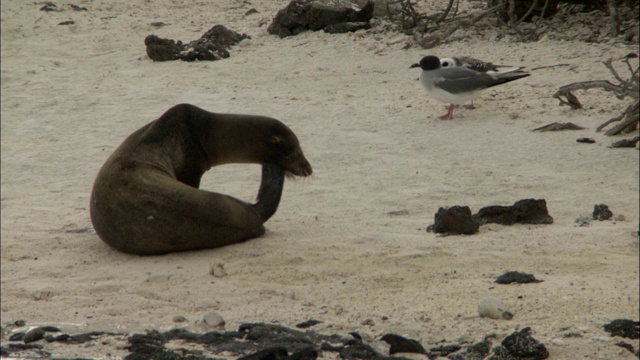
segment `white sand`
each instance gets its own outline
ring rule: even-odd
[[[600,62],[638,49],[606,37],[601,44],[585,43],[588,27],[570,42],[546,38],[536,43],[520,43],[474,31],[429,51],[416,47],[403,49],[409,38],[382,25],[354,34],[332,35],[319,32],[283,39],[267,34],[266,25],[286,1],[252,0],[252,5],[232,0],[201,2],[169,0],[138,2],[101,0],[77,2],[89,12],[75,12],[60,1],[61,12],[38,11],[42,4],[15,0],[2,3],[2,222],[2,325],[21,319],[30,324],[63,325],[75,332],[97,329],[115,331],[174,328],[173,316],[184,315],[191,325],[212,310],[222,315],[231,331],[244,322],[268,322],[291,326],[309,319],[322,320],[316,331],[345,334],[353,330],[374,338],[392,332],[413,338],[430,348],[439,340],[476,342],[493,332],[500,338],[529,325],[535,338],[547,345],[553,359],[631,359],[631,353],[614,345],[621,338],[608,338],[601,326],[617,318],[639,319],[638,250],[639,197],[638,150],[606,148],[616,139],[594,131],[598,125],[621,112],[629,103],[599,89],[576,93],[586,108],[577,112],[561,106],[551,96],[562,84],[612,77]],[[93,180],[105,160],[127,135],[183,101],[214,111],[259,114],[278,118],[294,129],[315,172],[312,180],[287,181],[279,210],[268,223],[266,236],[225,248],[152,257],[127,256],[110,248],[93,233],[70,233],[66,231],[91,227],[87,206]],[[453,121],[439,121],[447,106],[427,97],[417,79],[420,71],[408,67],[425,55],[469,55],[494,62],[527,67],[571,63],[567,66],[533,71],[530,77],[484,92],[473,110],[457,109]],[[487,205],[510,205],[523,198],[544,198],[555,221],[552,225],[484,225],[476,235],[443,237],[425,231],[440,206],[467,205],[475,212]],[[251,36],[252,40],[231,50],[231,58],[215,62],[152,62],[146,55],[143,40],[149,34],[186,41],[195,40],[216,23]],[[204,176],[202,187],[253,201],[261,176],[258,165],[234,165],[214,169]],[[478,303],[487,295],[501,299],[516,314],[511,321],[476,318]],[[602,202],[627,221],[595,221],[583,228],[573,222],[579,216],[588,216]],[[503,286],[492,282],[509,269],[533,273],[543,283]],[[584,126],[587,130],[538,133],[530,130],[552,122],[569,122]],[[77,346],[77,355],[106,356],[108,348]],[[227,275],[219,278],[209,274],[210,262],[223,263]],[[577,144],[578,137],[593,137],[597,144]],[[157,29],[149,25],[156,20],[170,25]],[[582,337],[562,338],[567,331],[581,333]],[[243,16],[253,6],[260,14]],[[56,25],[71,18],[76,25]]]

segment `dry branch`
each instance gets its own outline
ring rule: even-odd
[[[617,37],[619,32],[619,21],[617,8],[615,0],[607,0],[607,6],[610,14],[611,28],[610,35],[613,37]]]
[[[587,81],[574,83],[560,87],[553,97],[558,99],[562,104],[567,105],[575,109],[582,108],[582,106],[577,98],[572,92],[578,90],[586,90],[596,88],[600,88],[604,90],[613,92],[618,99],[623,99],[628,96],[635,99],[626,109],[622,114],[606,121],[595,130],[600,131],[605,127],[612,123],[619,122],[618,124],[606,132],[605,135],[615,135],[624,132],[630,132],[636,129],[640,120],[639,111],[639,80],[638,75],[639,67],[633,68],[629,62],[633,57],[629,56],[623,59],[627,66],[631,76],[626,80],[616,71],[612,64],[612,59],[609,59],[603,63],[610,71],[619,84],[617,85],[605,80]]]
[[[418,43],[425,49],[429,49],[434,47],[438,45],[445,39],[450,36],[461,27],[465,27],[466,28],[471,26],[483,18],[487,15],[497,11],[503,6],[500,4],[490,8],[484,11],[477,14],[470,19],[461,19],[456,21],[451,25],[443,32],[426,35],[419,39],[419,34],[414,34]]]
[[[601,131],[605,127],[610,124],[614,122],[621,121],[621,122],[607,131],[604,135],[615,135],[619,134],[623,132],[629,132],[634,130],[637,126],[636,122],[640,121],[639,108],[639,100],[636,100],[635,102],[628,106],[624,113],[617,117],[613,118],[602,124],[595,131]]]
[[[561,103],[568,105],[575,109],[582,108],[578,101],[576,105],[577,98],[570,92],[578,90],[586,90],[596,88],[601,88],[605,90],[614,92],[617,98],[622,99],[627,95],[626,89],[617,85],[613,84],[606,80],[598,80],[594,81],[587,81],[574,83],[560,87],[558,91],[552,97],[559,99]],[[562,99],[563,95],[567,100]]]

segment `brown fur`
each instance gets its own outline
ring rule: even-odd
[[[261,236],[265,230],[263,224],[276,210],[280,200],[285,172],[298,176],[309,176],[313,170],[304,156],[294,133],[279,121],[269,117],[210,113],[190,104],[181,104],[171,108],[159,118],[131,134],[109,158],[98,173],[92,192],[90,206],[91,219],[98,236],[109,245],[123,252],[145,255],[218,247]],[[198,189],[202,174],[214,166],[228,163],[255,163],[263,165],[263,175],[257,204],[253,205],[226,195]]]

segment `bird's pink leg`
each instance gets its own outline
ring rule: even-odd
[[[448,113],[444,115],[439,117],[440,120],[449,120],[453,118],[453,114],[454,104],[450,104],[448,111]]]

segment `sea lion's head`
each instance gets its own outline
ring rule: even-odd
[[[313,171],[310,164],[304,155],[296,135],[285,125],[278,121],[277,123],[270,127],[270,133],[268,138],[263,161],[267,163],[274,163],[282,167],[288,175],[301,176],[305,177],[311,175]]]

